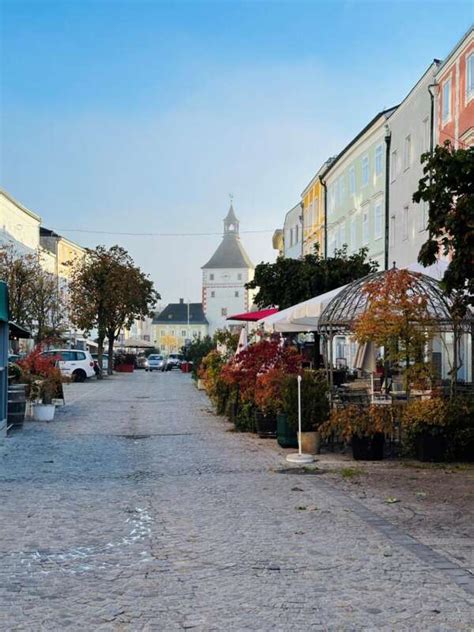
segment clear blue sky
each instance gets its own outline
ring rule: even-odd
[[[153,278],[165,302],[181,297],[200,301],[201,268],[218,244],[219,237],[125,237],[69,232],[65,229],[141,232],[219,232],[228,206],[228,193],[232,191],[242,230],[274,229],[281,226],[285,212],[298,201],[301,192],[322,162],[342,148],[380,109],[399,103],[435,57],[444,58],[474,20],[473,1],[420,1],[242,2],[180,2],[87,0],[47,2],[2,1],[2,143],[1,186],[43,218],[43,223],[85,245],[121,243]],[[273,258],[270,233],[243,235],[243,242],[255,263]]]

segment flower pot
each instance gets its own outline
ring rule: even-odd
[[[21,428],[25,419],[26,405],[26,396],[25,394],[26,384],[9,384],[8,391],[7,426],[15,428]]]
[[[385,437],[383,433],[375,433],[374,435],[367,437],[360,437],[357,435],[352,435],[352,451],[354,460],[366,460],[370,461],[381,460],[383,459]]]
[[[417,459],[423,462],[439,462],[444,460],[447,447],[446,437],[442,433],[435,434],[425,431],[419,434],[416,439],[416,453]]]
[[[202,379],[198,379],[197,382],[197,386],[198,390],[205,390],[205,385],[203,380]]]
[[[55,410],[55,404],[34,404],[33,409],[33,416],[36,421],[46,421],[46,422],[54,420]]]
[[[117,372],[128,373],[133,373],[134,371],[134,365],[132,364],[121,364],[116,367]]]
[[[275,438],[277,434],[277,420],[274,415],[264,414],[259,411],[255,411],[255,421],[257,434],[262,438]]]
[[[289,424],[287,415],[280,412],[277,416],[277,439],[278,443],[281,447],[288,448],[298,448],[298,442],[296,433]]]
[[[301,442],[302,452],[306,454],[316,455],[320,453],[320,449],[321,439],[320,433],[316,431],[312,431],[308,432],[301,432]]]

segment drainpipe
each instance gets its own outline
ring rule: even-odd
[[[435,94],[432,89],[436,89],[439,85],[437,83],[433,83],[428,86],[428,90],[430,95],[431,104],[430,105],[430,153],[432,153],[434,149],[434,116]]]
[[[324,181],[320,175],[319,177],[320,183],[324,190],[324,196],[323,200],[324,208],[324,258],[327,259],[327,185],[325,179]]]
[[[391,136],[391,132],[389,126],[385,125],[386,160],[385,169],[385,238],[384,269],[389,270],[389,245],[390,215],[390,197],[389,193],[390,181],[390,158]]]

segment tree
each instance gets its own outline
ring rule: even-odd
[[[449,295],[455,292],[462,292],[466,309],[468,304],[474,305],[474,147],[463,149],[455,149],[447,140],[443,146],[437,146],[432,153],[426,153],[422,155],[424,177],[419,182],[418,190],[413,194],[413,200],[417,203],[423,201],[429,204],[429,213],[427,226],[428,236],[419,253],[418,260],[425,266],[435,263],[440,253],[449,256],[450,260],[444,276],[443,283]],[[461,299],[457,297],[457,310]]]
[[[96,327],[98,332],[98,361],[101,368],[105,337],[108,337],[108,373],[112,374],[113,362],[113,345],[122,328],[131,326],[136,319],[152,315],[151,310],[160,296],[155,290],[152,280],[136,266],[127,251],[116,244],[108,249],[104,246],[98,246],[94,249],[86,249],[85,258],[73,264],[71,279],[69,283],[70,301],[70,319],[80,329],[88,332]]]
[[[435,331],[435,324],[428,310],[428,298],[417,291],[417,274],[406,270],[399,270],[394,268],[364,284],[363,291],[367,297],[367,308],[356,320],[354,326],[354,336],[359,343],[373,342],[376,346],[384,347],[385,359],[394,364],[405,365],[406,387],[409,391],[410,382],[421,377],[428,377],[425,365],[423,361],[426,344],[433,338]]]
[[[254,279],[246,284],[246,289],[258,289],[254,300],[257,306],[262,309],[271,305],[284,309],[341,286],[376,271],[378,265],[375,261],[367,259],[368,248],[361,249],[356,253],[349,255],[346,244],[342,249],[336,251],[333,257],[325,259],[320,256],[319,246],[315,246],[315,252],[300,259],[291,259],[279,257],[275,263],[261,263],[256,266]]]
[[[48,338],[58,338],[62,332],[64,302],[59,292],[57,278],[42,268],[38,253],[19,253],[12,244],[0,246],[0,279],[5,280],[9,287],[10,318],[16,323],[33,331],[37,344]]]

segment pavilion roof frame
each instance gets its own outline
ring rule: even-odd
[[[383,276],[389,271],[385,270],[373,273],[351,283],[330,301],[321,314],[318,325],[318,330],[320,334],[332,336],[349,334],[353,329],[356,320],[368,307],[368,296],[363,290],[367,283]],[[442,332],[452,332],[454,328],[450,310],[450,302],[443,292],[439,281],[429,276],[419,272],[409,271],[413,279],[413,287],[419,294],[428,297],[427,311],[429,316],[432,320],[437,331]],[[462,331],[469,331],[471,324],[472,316],[468,316],[461,325]]]

